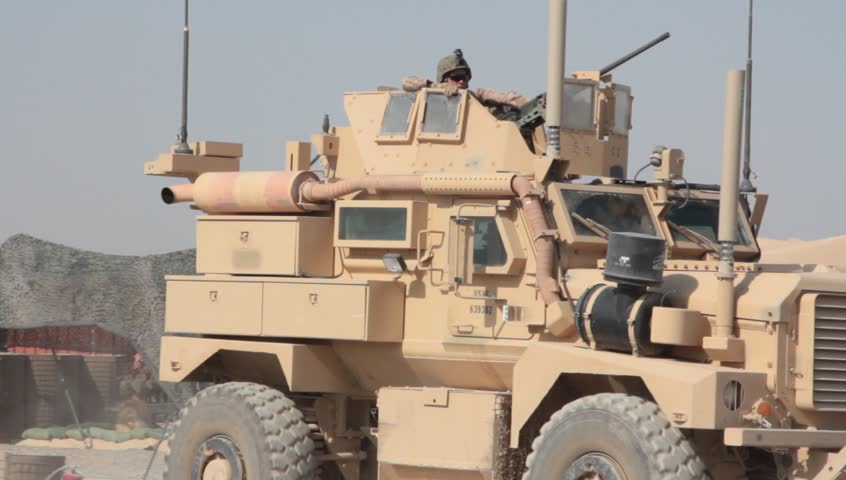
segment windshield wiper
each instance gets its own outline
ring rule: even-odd
[[[674,230],[678,232],[688,239],[704,249],[715,258],[719,258],[720,248],[718,244],[712,241],[703,235],[688,228],[677,224],[666,219],[668,225]]]
[[[584,217],[574,212],[570,215],[577,220],[587,228],[597,235],[606,240],[612,231],[608,228],[592,219]]]

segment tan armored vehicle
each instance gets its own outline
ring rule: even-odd
[[[564,1],[551,0],[549,92],[509,111],[492,112],[466,92],[447,97],[442,90],[352,92],[343,96],[349,126],[327,128],[308,142],[288,142],[284,164],[275,172],[240,172],[241,145],[196,141],[190,153],[168,153],[145,165],[146,174],[184,177],[190,181],[163,190],[165,203],[190,202],[197,211],[197,275],[167,277],[166,336],[162,338],[161,379],[215,383],[187,403],[173,432],[167,479],[602,479],[840,479],[846,452],[846,276],[824,267],[760,264],[756,238],[766,198],[737,192],[744,71],[728,72],[722,188],[683,181],[684,154],[677,148],[657,148],[653,155],[654,180],[631,180],[627,151],[633,93],[603,70],[563,77]]]

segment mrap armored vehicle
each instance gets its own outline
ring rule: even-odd
[[[840,479],[846,454],[846,275],[826,266],[764,265],[756,239],[767,196],[738,189],[745,71],[728,71],[724,141],[720,186],[685,181],[682,149],[657,147],[650,158],[651,180],[630,174],[628,152],[633,94],[605,69],[564,77],[564,0],[551,0],[547,92],[514,108],[488,108],[467,91],[381,89],[343,95],[349,126],[326,127],[307,142],[289,142],[278,172],[240,172],[241,144],[197,141],[144,165],[146,173],[188,179],[161,191],[166,203],[188,202],[196,211],[196,275],[168,276],[160,379],[212,383],[186,403],[174,427],[167,464],[168,479],[629,479]]]

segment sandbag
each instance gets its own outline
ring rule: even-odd
[[[67,438],[66,435],[67,427],[61,426],[51,426],[47,428],[51,439],[62,439]]]
[[[120,432],[112,430],[107,430],[95,428],[92,428],[91,435],[94,438],[115,443],[121,443],[129,440],[132,438],[129,432]]]
[[[50,434],[48,429],[44,428],[32,428],[25,430],[22,434],[22,439],[43,440],[51,440]]]

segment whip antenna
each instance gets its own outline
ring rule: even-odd
[[[188,61],[189,39],[188,10],[188,0],[184,0],[184,20],[183,43],[183,64],[182,95],[181,127],[177,137],[178,142],[174,149],[174,153],[193,154],[193,152],[187,143],[187,111],[188,89]]]
[[[752,41],[753,9],[753,0],[749,0],[748,27],[747,59],[746,68],[745,93],[745,106],[744,153],[743,178],[740,187],[740,192],[754,192],[757,190],[750,181],[751,169],[751,112],[752,90]]]

